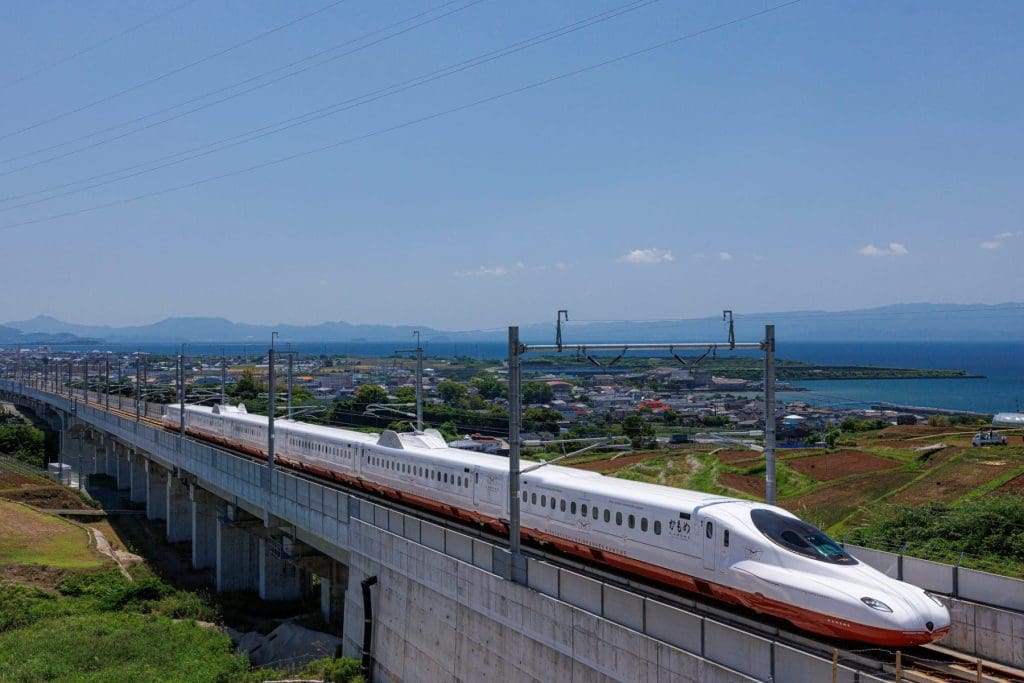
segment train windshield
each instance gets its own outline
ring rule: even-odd
[[[781,515],[773,511],[764,509],[751,510],[751,518],[758,530],[774,542],[793,552],[821,561],[844,565],[856,565],[858,561],[844,551],[842,547],[817,528],[798,519]]]

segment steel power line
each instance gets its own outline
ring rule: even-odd
[[[399,123],[316,147],[215,175],[105,203],[50,215],[45,217],[0,225],[0,231],[30,225],[34,225],[132,203],[146,199],[183,190],[259,170],[408,128],[461,112],[568,79],[646,54],[754,19],[802,2],[802,0],[790,0],[784,3],[634,50],[610,58],[481,98]]]
[[[473,0],[466,4],[438,16],[427,19],[373,41],[290,72],[278,77],[249,87],[221,98],[70,151],[42,159],[4,172],[0,175],[7,175],[72,156],[179,119],[240,97],[354,54],[463,11],[486,0]],[[440,6],[359,36],[280,67],[263,72],[237,82],[204,93],[178,103],[120,123],[97,130],[84,135],[0,160],[0,165],[30,157],[103,134],[186,106],[248,84],[270,75],[342,48],[431,13],[453,3],[449,2]]]
[[[135,24],[65,56],[38,67],[20,76],[9,80],[0,84],[0,90],[10,87],[51,69],[69,62],[107,44],[124,37],[183,9],[195,3],[197,0],[185,0],[185,1],[163,12],[157,14],[139,23]]]
[[[65,111],[27,126],[0,135],[0,141],[16,136],[92,108],[158,82],[199,65],[220,57],[242,47],[249,45],[294,25],[312,18],[343,3],[348,0],[334,0],[334,1],[306,14],[273,27],[255,35],[197,59],[121,89],[113,93]]]
[[[394,96],[415,88],[444,79],[565,36],[652,4],[661,0],[635,0],[624,5],[510,44],[505,46],[435,70],[323,106],[307,112],[151,160],[41,190],[0,198],[0,202],[14,201],[21,198],[77,185],[86,184],[81,187],[1,208],[0,213],[35,205],[140,176],[256,141]],[[5,176],[125,137],[135,132],[158,125],[214,104],[232,99],[235,95],[218,101],[74,151],[19,167],[0,172],[0,177]],[[119,176],[100,182],[92,182],[110,176]],[[367,46],[345,53],[351,54]]]

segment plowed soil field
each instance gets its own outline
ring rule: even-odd
[[[737,450],[735,451],[720,451],[714,455],[720,462],[730,464],[745,461],[756,461],[763,458],[762,454],[754,451],[746,450]]]
[[[853,475],[867,473],[900,467],[900,462],[858,451],[850,450],[844,450],[833,453],[786,460],[789,467],[798,472],[818,480],[829,481]]]
[[[794,498],[785,499],[780,503],[783,507],[808,520],[826,527],[841,520],[872,500],[912,480],[916,476],[914,472],[884,471],[866,475],[826,486]]]
[[[765,490],[765,481],[764,476],[748,475],[744,475],[732,473],[721,473],[718,478],[720,484],[732,489],[756,496],[764,496]]]
[[[995,490],[1000,493],[1024,495],[1024,473],[1015,477]]]
[[[951,502],[980,486],[996,478],[1009,473],[1020,467],[1020,463],[1014,459],[1010,460],[971,458],[970,459],[939,467],[905,490],[890,498],[887,502],[916,505],[932,502]]]

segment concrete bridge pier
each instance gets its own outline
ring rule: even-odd
[[[192,540],[192,510],[188,484],[172,473],[168,473],[166,480],[166,536],[168,542],[179,542]]]
[[[130,457],[128,447],[123,444],[116,444],[116,451],[117,485],[117,490],[130,490],[131,484]]]
[[[106,475],[117,478],[117,448],[116,443],[110,437],[105,437],[103,441],[103,471]]]
[[[283,545],[283,537],[277,534],[258,537],[258,591],[261,599],[271,601],[297,600],[303,596],[302,584],[303,572],[294,564],[286,560]]]
[[[250,532],[262,527],[262,521],[246,513],[233,505],[228,505],[224,517],[219,517],[216,526],[216,588],[218,592],[233,591],[252,591],[258,588],[259,570],[257,537]]]
[[[339,562],[331,560],[329,568],[323,573],[327,575],[318,575],[320,579],[320,607],[322,616],[326,622],[342,629],[345,609],[345,594],[348,583],[348,567]]]
[[[166,518],[167,510],[168,471],[153,461],[147,460],[145,466],[147,481],[147,496],[146,500],[147,506],[147,518],[151,520],[161,520]]]
[[[217,561],[217,534],[218,516],[222,511],[222,505],[217,497],[201,488],[194,482],[189,483],[189,498],[191,502],[192,556],[192,565],[194,569],[215,568]]]
[[[130,492],[129,497],[131,502],[136,503],[143,503],[147,501],[147,476],[145,463],[145,459],[133,450],[128,455],[129,478]]]

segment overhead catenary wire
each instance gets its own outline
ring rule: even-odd
[[[22,75],[6,81],[0,84],[0,90],[3,90],[56,67],[69,62],[114,41],[124,37],[183,9],[195,3],[197,0],[187,0],[162,12],[152,16],[145,20],[124,29],[65,56],[42,65]]]
[[[594,63],[462,104],[369,132],[227,172],[101,204],[51,215],[44,217],[0,225],[0,231],[30,225],[34,225],[123,205],[175,192],[262,169],[408,128],[497,101],[603,68],[630,59],[776,12],[802,2],[802,0],[789,0],[782,3],[723,22],[716,24]]]
[[[245,144],[360,107],[480,66],[592,26],[660,1],[656,0],[634,0],[627,4],[482,54],[400,82],[327,105],[308,112],[146,162],[67,183],[54,189],[85,183],[112,175],[120,176],[38,199],[0,208],[0,212],[16,210],[147,174]],[[14,173],[27,167],[0,172],[0,177]],[[454,11],[460,11],[483,0],[475,1]],[[18,195],[24,197],[40,191]],[[7,201],[13,198],[5,198],[0,201]]]
[[[333,62],[463,11],[487,0],[472,0],[467,3],[438,16],[429,18],[366,44],[340,54],[333,55],[313,64],[307,65],[280,76],[218,99],[165,118],[72,150],[11,169],[0,174],[7,175],[69,157],[153,128],[237,98]],[[290,68],[410,22],[457,3],[447,2],[430,9],[335,45],[285,65],[255,75],[232,84],[208,91],[178,103],[90,133],[1,160],[3,164],[26,158],[100,135],[177,109],[248,84],[275,73]]]
[[[215,59],[321,14],[347,1],[348,0],[333,0],[333,1],[301,16],[270,28],[250,37],[197,59],[121,89],[115,92],[26,126],[0,135],[0,141],[14,137],[118,98]]]

